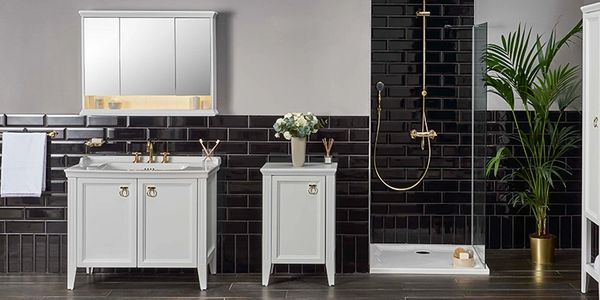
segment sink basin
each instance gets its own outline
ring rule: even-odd
[[[167,164],[159,163],[124,163],[118,162],[116,163],[107,163],[101,164],[97,166],[89,166],[88,169],[103,170],[133,171],[179,171],[187,169],[190,165],[178,163],[165,163]]]

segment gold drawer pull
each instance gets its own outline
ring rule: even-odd
[[[148,186],[147,189],[146,195],[149,197],[156,197],[157,195],[157,191],[155,186]]]
[[[128,186],[121,186],[119,191],[119,195],[122,197],[127,198],[129,195],[129,191]]]
[[[308,193],[312,195],[316,195],[318,193],[318,189],[316,184],[309,184]]]

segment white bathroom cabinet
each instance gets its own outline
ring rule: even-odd
[[[263,246],[262,284],[267,287],[273,264],[325,264],[329,285],[334,285],[335,265],[335,182],[337,164],[308,164],[300,168],[294,168],[290,163],[266,163],[261,170],[263,177]]]
[[[202,291],[207,287],[207,263],[212,273],[216,273],[216,174],[219,168],[219,161],[206,163],[200,158],[173,157],[173,166],[184,166],[179,169],[168,170],[169,164],[129,164],[130,157],[92,157],[92,162],[85,165],[80,164],[66,170],[68,181],[68,271],[67,289],[73,289],[75,280],[76,268],[119,267],[158,268],[162,267],[197,268]],[[104,166],[119,161],[128,168],[112,169]],[[143,165],[138,169],[131,169],[130,165]]]
[[[600,185],[597,181],[600,177],[598,153],[600,152],[600,87],[598,83],[600,79],[600,57],[597,52],[600,47],[600,2],[583,7],[583,25],[584,29],[583,40],[583,92],[582,97],[583,127],[583,149],[582,170],[583,174],[582,207],[582,222],[581,268],[581,292],[586,294],[588,287],[588,274],[600,283],[600,274],[594,268],[594,260],[591,256],[593,247],[592,242],[592,225],[600,225]]]
[[[82,114],[91,115],[204,115],[213,116],[217,114],[216,98],[216,12],[208,11],[80,11],[82,28]],[[107,102],[118,102],[120,106],[111,108]],[[199,98],[200,105],[193,105],[194,98]]]

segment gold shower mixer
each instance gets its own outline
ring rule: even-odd
[[[415,129],[414,129],[410,131],[410,135],[412,139],[423,138],[428,138],[432,140],[436,138],[437,136],[437,135],[436,131],[432,130],[427,131],[423,131],[419,132]]]

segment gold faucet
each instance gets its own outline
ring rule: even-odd
[[[168,152],[162,152],[161,155],[162,155],[162,159],[161,163],[168,163],[170,160],[170,156],[169,158],[170,153]]]
[[[152,141],[150,140],[148,140],[146,147],[146,151],[148,154],[148,163],[155,163],[156,161],[155,155],[154,152],[154,146]]]
[[[134,155],[133,162],[134,163],[141,163],[142,161],[141,152],[133,152],[132,154]]]

